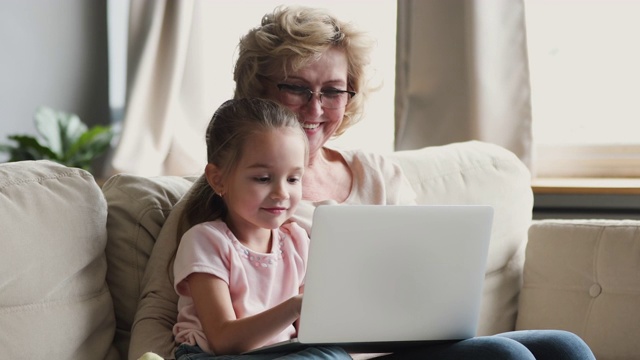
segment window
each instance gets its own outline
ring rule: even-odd
[[[636,177],[640,175],[640,1],[620,0],[525,0],[532,95],[533,131],[536,148],[536,173],[538,177]]]

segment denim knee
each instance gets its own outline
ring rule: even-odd
[[[340,360],[345,359],[351,359],[351,356],[343,349],[339,347],[335,346],[319,346],[317,347],[311,347],[301,351],[297,353],[300,357],[312,359]]]
[[[497,337],[506,337],[518,341],[527,347],[536,357],[541,359],[574,360],[595,360],[595,357],[586,343],[578,336],[572,332],[561,330],[526,330],[522,331],[516,331],[497,335]]]
[[[450,360],[468,359],[481,360],[535,360],[532,354],[525,346],[514,340],[504,337],[497,337],[490,336],[486,337],[477,337],[464,340],[423,346],[414,349],[402,351],[386,356],[381,359],[427,359]]]

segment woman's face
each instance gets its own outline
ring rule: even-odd
[[[330,89],[347,90],[347,80],[348,64],[346,55],[342,49],[336,48],[331,48],[319,59],[296,71],[290,72],[287,78],[275,78],[273,83],[269,82],[267,86],[266,97],[282,103],[280,91],[276,85],[283,83],[307,88],[315,92],[321,92]],[[299,120],[302,124],[309,141],[311,159],[333,135],[341,123],[345,112],[345,108],[329,109],[322,106],[318,95],[313,95],[307,103],[295,106],[283,104],[297,114]]]

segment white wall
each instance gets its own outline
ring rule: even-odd
[[[35,135],[33,116],[37,108],[46,105],[62,111],[77,113],[87,124],[109,124],[109,114],[107,88],[106,1],[68,0],[1,0],[0,8],[0,143],[8,143],[7,134],[24,134]],[[6,161],[5,155],[0,155],[0,161]]]

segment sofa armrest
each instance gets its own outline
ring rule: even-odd
[[[640,221],[630,220],[541,220],[533,223],[530,229],[524,271],[524,282],[520,297],[519,311],[516,325],[516,329],[559,329],[571,331],[582,337],[600,360],[637,358],[640,353],[640,267]]]

